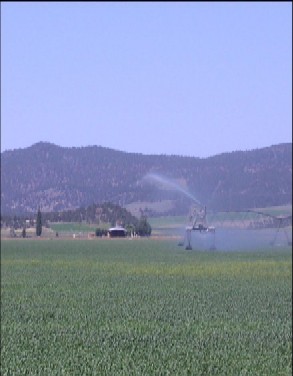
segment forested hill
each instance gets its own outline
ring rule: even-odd
[[[1,212],[5,214],[35,212],[40,204],[43,211],[60,211],[108,201],[121,205],[125,205],[135,202],[160,202],[166,199],[173,203],[170,213],[177,214],[191,204],[190,199],[175,189],[165,189],[169,186],[155,186],[143,179],[146,174],[152,172],[169,179],[190,192],[201,202],[216,210],[234,210],[292,203],[292,143],[281,144],[255,150],[226,153],[203,159],[173,155],[147,155],[123,152],[99,146],[65,148],[49,143],[41,142],[27,148],[1,152]]]

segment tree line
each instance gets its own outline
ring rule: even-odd
[[[85,208],[81,208],[60,212],[42,212],[39,206],[36,216],[29,212],[28,214],[19,216],[1,215],[1,228],[6,227],[11,227],[11,235],[15,234],[14,230],[23,229],[22,235],[26,238],[26,228],[36,226],[36,235],[41,236],[43,226],[50,227],[50,222],[68,222],[94,224],[98,226],[102,224],[107,224],[112,227],[118,225],[126,228],[129,233],[135,233],[141,236],[150,235],[152,230],[145,214],[143,212],[139,220],[128,211],[118,205],[108,202],[109,203],[93,204]],[[97,227],[96,232],[96,236],[106,235],[105,230],[103,225],[103,228]]]

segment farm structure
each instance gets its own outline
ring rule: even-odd
[[[125,228],[121,227],[111,227],[113,228],[109,228],[108,233],[110,238],[119,237],[126,237],[127,231]]]

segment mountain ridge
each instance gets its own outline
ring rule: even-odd
[[[22,151],[33,148],[44,147],[52,147],[64,149],[74,149],[76,150],[88,148],[99,148],[115,152],[134,155],[149,156],[171,156],[187,158],[203,159],[207,159],[217,157],[223,155],[237,153],[242,153],[251,152],[264,149],[270,148],[281,147],[285,145],[293,145],[289,142],[277,143],[279,144],[273,144],[269,146],[259,147],[248,149],[243,150],[243,149],[239,150],[225,151],[204,157],[189,155],[169,153],[149,153],[133,152],[117,149],[110,147],[99,145],[94,144],[83,146],[64,146],[58,145],[53,142],[47,141],[38,141],[29,146],[10,149],[8,149],[1,151],[1,155],[6,154],[13,152]]]
[[[206,203],[214,210],[236,210],[255,207],[292,203],[292,143],[284,143],[247,151],[236,151],[219,154],[205,158],[176,155],[132,153],[95,145],[80,147],[62,147],[49,142],[41,141],[27,148],[8,150],[1,153],[1,213],[13,213],[34,212],[39,205],[46,211],[59,211],[77,208],[95,203],[110,201],[122,205],[143,201],[152,202],[166,200],[171,200],[174,204],[167,214],[177,214],[186,210],[190,202],[178,192],[143,182],[143,177],[151,171],[174,181],[193,192],[200,201]]]

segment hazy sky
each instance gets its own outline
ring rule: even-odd
[[[129,152],[148,154],[172,154],[204,157],[236,150],[248,150],[285,142],[292,142],[292,2],[66,2],[1,2],[1,150],[24,148],[40,141],[47,141],[64,147],[99,145]]]

